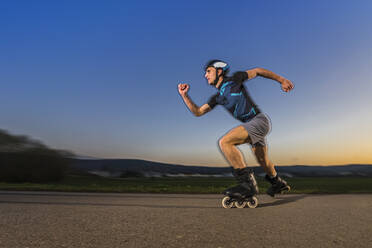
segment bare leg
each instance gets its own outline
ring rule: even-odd
[[[219,140],[219,146],[221,150],[221,151],[228,162],[234,169],[241,169],[246,167],[246,165],[244,161],[244,158],[241,152],[236,146],[242,144],[243,144],[250,140],[249,137],[248,133],[244,127],[243,126],[239,126],[231,130],[224,136]]]
[[[268,158],[267,146],[259,146],[255,147],[252,147],[252,151],[253,151],[259,164],[263,167],[267,175],[265,179],[270,182],[271,185],[266,192],[268,194],[273,197],[277,194],[285,191],[289,191],[290,187],[285,180],[284,180],[278,176],[274,167],[274,165]]]
[[[260,165],[265,170],[266,174],[272,177],[276,175],[276,171],[274,167],[274,164],[270,161],[268,157],[267,146],[259,146],[255,147],[252,147],[252,150],[255,156],[257,161]]]

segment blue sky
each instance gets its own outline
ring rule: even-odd
[[[218,58],[229,62],[232,71],[261,67],[271,70],[293,81],[295,88],[290,94],[282,92],[278,83],[266,79],[258,78],[245,83],[254,100],[271,118],[273,127],[268,139],[271,159],[277,165],[304,164],[321,164],[372,163],[372,117],[371,112],[372,70],[372,3],[367,1],[236,1],[228,4],[224,1],[76,1],[9,1],[0,3],[0,71],[1,79],[0,104],[1,128],[15,134],[26,134],[54,148],[69,150],[80,155],[108,158],[136,158],[173,163],[221,166],[227,165],[217,147],[217,140],[229,130],[239,124],[220,106],[201,118],[194,117],[186,108],[177,92],[177,84],[184,81],[191,85],[189,95],[200,106],[216,91],[203,78],[203,65],[210,59]],[[247,144],[240,147],[249,165],[256,164]]]

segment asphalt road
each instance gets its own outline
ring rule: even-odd
[[[145,194],[105,194],[38,192],[18,192],[0,191],[0,247],[14,248],[19,247],[111,247],[194,247],[354,247],[372,247],[372,194],[348,195],[285,195],[274,199],[265,195],[259,195],[260,206],[255,209],[222,209],[221,204],[222,195]]]

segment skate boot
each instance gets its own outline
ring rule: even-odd
[[[284,180],[277,175],[273,178],[271,178],[267,175],[266,174],[265,179],[270,182],[271,186],[267,191],[266,193],[274,198],[275,194],[283,193],[285,191],[290,191],[290,187],[285,180]]]
[[[258,190],[257,183],[254,176],[252,169],[248,168],[242,169],[234,169],[233,173],[239,184],[236,186],[227,189],[222,193],[227,196],[225,196],[222,201],[223,208],[230,208],[234,206],[238,208],[243,208],[247,206],[250,208],[255,208],[258,204],[258,199],[254,196],[258,194]]]

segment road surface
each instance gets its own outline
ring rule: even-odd
[[[77,247],[81,248],[88,247],[123,247],[127,248],[138,247],[266,247],[372,247],[372,194],[346,195],[284,195],[274,199],[265,195],[259,195],[260,205],[255,209],[222,209],[221,204],[222,195],[176,194],[116,194],[82,193],[28,192],[0,191],[0,247],[12,248],[21,247]]]

